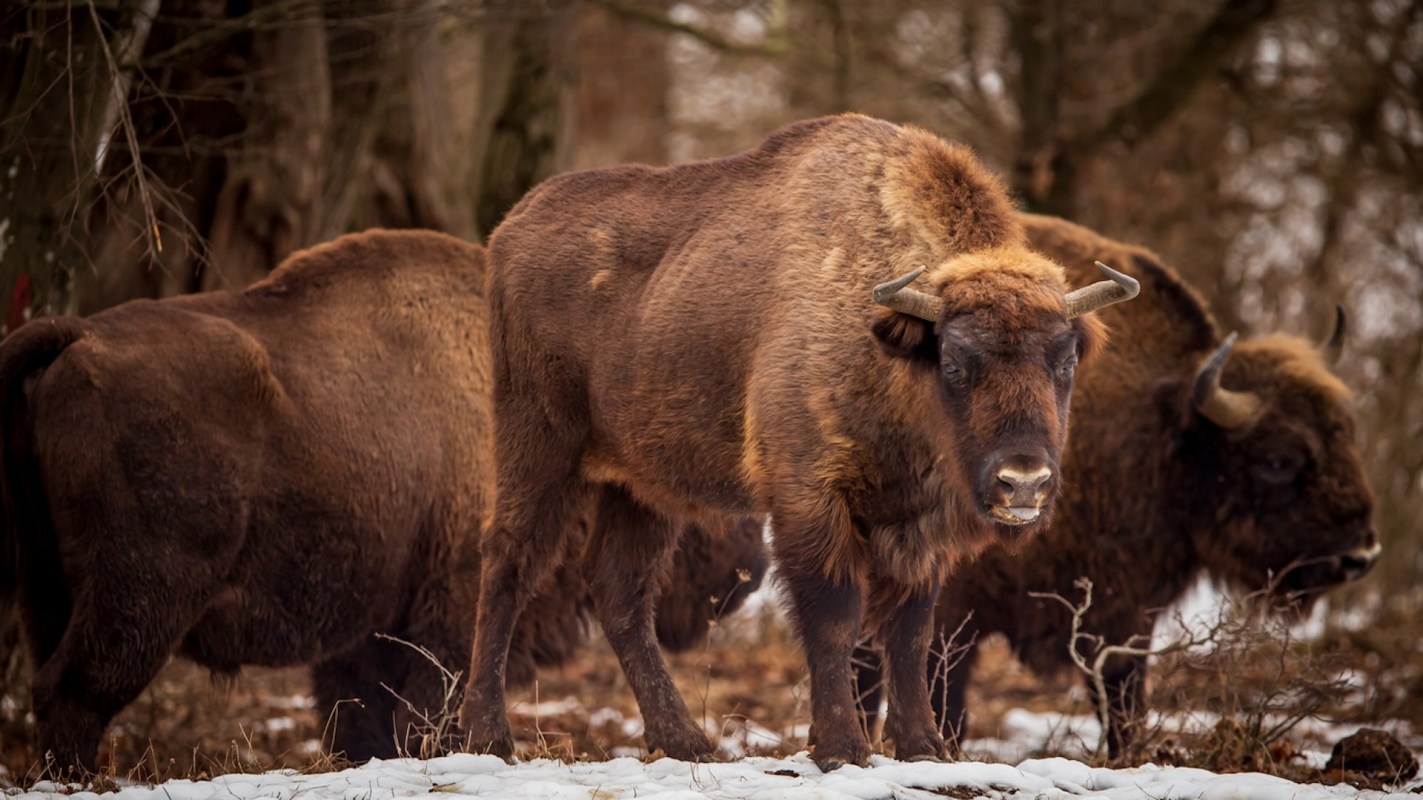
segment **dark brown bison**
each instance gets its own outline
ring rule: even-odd
[[[1078,277],[1090,274],[1096,259],[1133,274],[1143,285],[1142,299],[1102,314],[1114,333],[1112,349],[1079,374],[1074,395],[1073,435],[1063,462],[1064,484],[1053,523],[1018,553],[992,548],[961,569],[939,598],[938,629],[947,636],[964,623],[960,643],[997,631],[1005,635],[1023,661],[1038,672],[1069,668],[1069,613],[1057,603],[1028,596],[1033,591],[1080,599],[1073,582],[1084,575],[1094,583],[1094,600],[1082,628],[1114,644],[1150,634],[1158,614],[1204,575],[1251,593],[1265,591],[1273,605],[1300,609],[1323,592],[1367,573],[1381,550],[1371,524],[1372,497],[1356,446],[1347,390],[1328,370],[1317,347],[1297,338],[1275,335],[1234,343],[1234,335],[1223,340],[1199,296],[1148,250],[1110,240],[1060,219],[1028,215],[1025,219],[1033,244]],[[1121,658],[1106,663],[1109,753],[1119,755],[1130,740],[1130,723],[1144,707],[1145,659]],[[932,692],[951,741],[964,729],[964,693],[973,661],[973,650],[945,675],[931,667]],[[877,681],[871,670],[860,675],[867,690]]]
[[[510,758],[513,745],[505,713],[504,666],[514,622],[528,598],[546,585],[563,543],[590,506],[605,521],[585,556],[597,615],[643,711],[647,746],[685,760],[708,755],[712,747],[678,695],[653,640],[651,575],[672,554],[677,537],[669,518],[771,513],[775,553],[810,666],[813,718],[820,734],[813,758],[823,768],[867,761],[870,746],[856,723],[850,659],[863,613],[890,650],[890,732],[901,758],[939,757],[945,753],[922,677],[939,580],[956,561],[993,542],[1017,539],[1050,514],[1074,365],[1102,340],[1101,324],[1082,314],[1134,292],[1110,280],[1069,294],[1060,267],[1032,251],[1001,184],[969,152],[919,130],[848,114],[793,124],[741,155],[662,169],[631,166],[563,175],[539,185],[514,208],[491,238],[490,304],[495,378],[497,501],[486,539],[476,645],[461,718],[475,747]],[[906,288],[920,264],[928,267],[925,292]]]
[[[128,303],[88,318],[50,318],[31,322],[0,344],[0,387],[6,524],[0,545],[15,566],[0,582],[19,602],[37,670],[32,691],[40,743],[63,765],[93,766],[102,730],[175,652],[223,673],[248,665],[312,664],[320,708],[339,709],[330,746],[356,759],[394,754],[408,723],[439,711],[444,698],[440,671],[411,647],[374,637],[379,632],[422,646],[451,668],[468,656],[479,571],[478,531],[491,503],[490,375],[482,248],[437,233],[372,231],[301,252],[247,291]],[[700,528],[689,536],[701,548],[679,563],[666,600],[676,645],[693,643],[706,629],[707,596],[745,592],[736,566],[760,579],[760,525],[728,524],[713,544]],[[574,572],[532,606],[523,621],[512,678],[531,679],[535,663],[564,659],[582,638],[587,595]],[[414,716],[382,683],[415,706]]]

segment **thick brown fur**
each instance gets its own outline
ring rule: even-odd
[[[328,745],[354,759],[394,755],[412,718],[391,689],[425,715],[440,712],[444,696],[440,672],[411,648],[375,637],[384,633],[426,648],[450,670],[459,670],[469,651],[480,569],[479,534],[493,488],[484,248],[435,233],[371,231],[301,252],[244,292],[131,302],[85,319],[55,318],[32,321],[0,344],[6,521],[0,546],[16,558],[0,581],[19,600],[37,670],[33,691],[39,737],[60,765],[93,767],[100,736],[111,717],[136,696],[173,652],[227,674],[244,665],[312,664],[320,706],[336,716]],[[667,602],[710,606],[707,595],[729,596],[732,608],[762,574],[761,525],[747,521],[718,530],[716,540],[693,528],[696,562],[675,564]],[[583,639],[589,596],[572,564],[558,588],[535,602],[523,622],[513,678],[531,679],[535,664],[560,662]],[[707,620],[679,609],[673,645],[686,647],[705,633]]]
[[[1314,344],[1277,334],[1240,342],[1228,358],[1221,384],[1229,390],[1255,392],[1264,402],[1264,411],[1246,426],[1226,431],[1200,414],[1190,401],[1195,373],[1221,343],[1221,335],[1199,296],[1149,250],[1113,241],[1061,219],[1026,216],[1032,243],[1080,279],[1091,274],[1096,259],[1134,276],[1143,284],[1139,299],[1102,312],[1114,339],[1110,349],[1080,373],[1074,390],[1072,436],[1063,464],[1064,483],[1052,524],[1018,553],[992,548],[958,572],[942,592],[936,618],[942,635],[950,635],[970,613],[959,643],[994,632],[1004,633],[1024,662],[1039,672],[1069,667],[1069,614],[1055,602],[1029,597],[1030,592],[1053,593],[1078,601],[1074,580],[1085,575],[1094,585],[1093,603],[1082,629],[1113,644],[1151,633],[1156,617],[1204,575],[1247,592],[1268,591],[1271,604],[1297,609],[1322,593],[1367,570],[1371,560],[1351,557],[1377,544],[1371,525],[1372,496],[1356,445],[1348,392],[1328,370]],[[1130,742],[1130,725],[1144,710],[1144,660],[1110,661],[1106,675],[1111,712],[1110,749],[1115,756]],[[944,680],[940,676],[931,691],[951,740],[962,730],[964,690],[974,660],[971,652]]]
[[[775,551],[811,668],[813,717],[821,734],[814,757],[823,768],[867,761],[870,747],[855,722],[848,659],[863,617],[901,659],[891,689],[890,731],[901,757],[937,757],[945,753],[921,681],[929,618],[939,582],[955,563],[996,542],[1023,539],[1033,526],[1010,527],[991,465],[1002,462],[1054,471],[1064,439],[1072,361],[1097,349],[1102,325],[1090,317],[1067,320],[1062,268],[1030,250],[1002,185],[967,152],[915,129],[848,114],[796,123],[770,135],[760,147],[732,157],[662,169],[630,166],[559,176],[534,189],[490,238],[491,337],[494,348],[498,501],[484,548],[483,592],[463,721],[476,748],[510,757],[513,746],[503,709],[505,652],[520,607],[547,582],[565,544],[591,507],[600,523],[590,545],[586,568],[604,627],[642,707],[648,746],[681,758],[705,757],[712,748],[677,694],[652,643],[650,609],[657,592],[641,577],[667,559],[678,538],[667,519],[770,512]],[[944,301],[945,312],[932,324],[873,305],[871,288],[923,264],[929,269],[919,285]],[[1050,514],[1051,487],[1044,487],[1041,519]]]

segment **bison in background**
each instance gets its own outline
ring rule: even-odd
[[[1063,464],[1065,483],[1053,523],[1017,553],[995,547],[963,567],[941,595],[936,615],[938,630],[947,637],[963,624],[957,643],[971,648],[946,674],[930,664],[931,693],[950,741],[965,731],[964,698],[978,636],[1002,632],[1025,664],[1041,673],[1069,668],[1070,615],[1060,604],[1028,595],[1051,592],[1074,601],[1081,596],[1073,582],[1084,575],[1094,583],[1094,600],[1081,629],[1115,645],[1152,632],[1157,616],[1204,575],[1248,593],[1265,592],[1272,606],[1300,611],[1326,591],[1364,575],[1381,551],[1371,524],[1372,498],[1356,444],[1348,391],[1330,372],[1314,344],[1280,334],[1242,341],[1222,337],[1199,296],[1153,254],[1053,217],[1025,216],[1032,244],[1081,279],[1098,259],[1134,275],[1143,285],[1142,299],[1103,312],[1113,336],[1112,348],[1079,375],[1074,395],[1073,433]],[[1092,697],[1108,704],[1108,753],[1117,758],[1131,742],[1132,724],[1144,710],[1145,658],[1109,659],[1104,676],[1108,698]],[[867,669],[859,676],[871,710],[877,706],[877,673]],[[1339,347],[1343,316],[1330,349]]]
[[[679,695],[654,644],[652,576],[675,550],[677,517],[771,513],[775,555],[810,668],[812,717],[819,735],[813,758],[822,769],[867,762],[871,749],[856,720],[850,660],[863,615],[889,651],[890,732],[900,759],[942,757],[945,751],[922,678],[939,581],[956,562],[995,542],[1019,541],[1050,515],[1074,366],[1097,349],[1102,326],[1086,313],[1136,291],[1127,277],[1071,292],[1059,266],[1028,248],[1025,233],[1000,182],[967,151],[914,128],[846,114],[793,124],[737,156],[665,168],[628,166],[556,176],[532,190],[508,215],[490,240],[490,294],[498,492],[485,546],[476,640],[461,718],[475,748],[512,758],[513,743],[505,711],[505,663],[518,612],[548,582],[570,535],[591,506],[602,521],[587,550],[596,613],[643,711],[647,747],[684,760],[708,756],[713,747]],[[927,267],[924,292],[906,286]]]
[[[244,291],[130,302],[87,318],[50,318],[32,321],[0,344],[0,412],[6,516],[0,546],[15,562],[0,578],[1,599],[18,599],[36,672],[33,691],[38,737],[59,765],[93,768],[101,735],[112,717],[136,697],[174,652],[222,673],[247,665],[311,664],[320,708],[337,714],[329,746],[354,759],[393,755],[420,716],[438,715],[445,699],[441,672],[413,649],[374,636],[381,632],[421,646],[453,670],[468,656],[480,566],[479,529],[491,509],[490,370],[483,248],[435,233],[372,231],[295,254],[265,279]],[[697,546],[668,577],[669,639],[685,648],[706,632],[710,594],[738,603],[764,570],[760,523],[747,521],[687,534]],[[572,564],[557,590],[537,599],[524,618],[510,679],[531,680],[535,663],[557,663],[583,638],[588,596]],[[413,715],[382,683],[415,706]]]

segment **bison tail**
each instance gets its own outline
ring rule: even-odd
[[[0,493],[3,497],[4,520],[0,527],[0,627],[15,603],[20,576],[21,536],[29,536],[35,555],[54,551],[55,545],[51,522],[38,476],[32,427],[33,413],[30,398],[36,379],[72,343],[83,334],[83,322],[74,318],[57,317],[30,321],[0,341]]]

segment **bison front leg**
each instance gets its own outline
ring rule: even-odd
[[[671,757],[684,760],[702,760],[716,751],[700,726],[695,723],[669,673],[658,646],[654,622],[654,605],[660,579],[670,564],[678,530],[669,521],[640,504],[620,488],[606,487],[600,500],[596,526],[585,557],[585,571],[601,627],[617,657],[635,695],[644,718],[645,740],[649,751],[661,750]]]
[[[782,579],[791,599],[792,616],[802,642],[810,674],[811,711],[815,740],[812,758],[824,772],[848,764],[867,765],[871,746],[860,724],[850,657],[860,635],[862,600],[860,590],[851,583],[827,579],[822,565],[800,563],[783,555],[781,562]]]
[[[888,713],[885,723],[885,738],[895,741],[897,758],[910,761],[947,758],[946,748],[931,707],[925,675],[929,646],[933,634],[932,623],[934,606],[938,596],[938,585],[920,587],[894,586],[884,588],[903,599],[890,613],[883,625],[882,637],[888,695]]]

